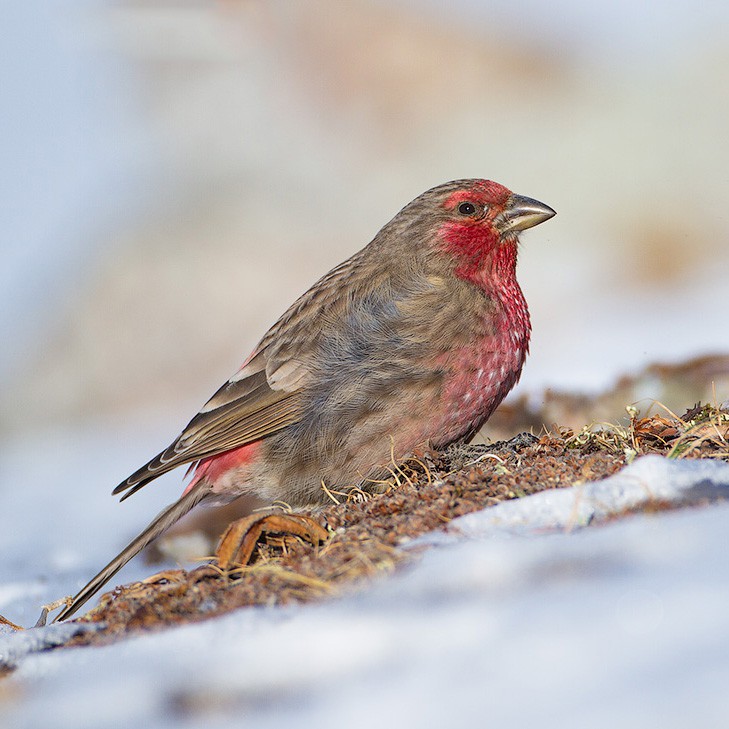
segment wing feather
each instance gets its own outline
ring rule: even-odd
[[[242,397],[235,399],[226,398],[225,403],[212,410],[204,410],[194,417],[174,442],[115,488],[113,494],[126,492],[123,498],[127,498],[155,478],[183,464],[190,463],[234,449],[265,437],[297,421],[300,416],[300,392],[273,391],[264,381],[253,387],[245,387]]]
[[[296,301],[266,334],[247,361],[206,403],[173,443],[126,479],[114,489],[113,494],[124,493],[123,500],[159,476],[181,465],[195,462],[248,444],[266,437],[298,421],[302,412],[303,396],[309,380],[312,360],[316,358],[323,323],[337,317],[337,313],[346,307],[348,299],[342,296],[340,283],[359,267],[361,252],[332,270]]]

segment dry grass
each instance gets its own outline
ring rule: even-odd
[[[629,462],[638,455],[650,453],[663,453],[669,458],[717,458],[729,461],[729,411],[716,405],[697,405],[691,408],[682,416],[677,415],[657,401],[652,404],[665,413],[642,416],[633,405],[626,408],[631,422],[626,426],[614,424],[601,424],[586,426],[576,433],[569,429],[559,429],[568,448],[594,448],[617,454],[622,453]]]

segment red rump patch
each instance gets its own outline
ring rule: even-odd
[[[194,474],[190,482],[184,490],[183,495],[188,493],[198,482],[205,478],[209,483],[213,484],[223,475],[229,471],[242,466],[253,461],[261,445],[259,440],[240,447],[201,460],[191,466],[190,470],[194,469]]]

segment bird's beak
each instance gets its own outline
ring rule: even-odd
[[[522,231],[535,226],[553,217],[556,213],[551,207],[534,199],[512,193],[502,214],[500,229],[501,233]]]

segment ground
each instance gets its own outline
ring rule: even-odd
[[[536,435],[526,432],[506,441],[453,447],[443,453],[427,452],[402,464],[393,464],[392,476],[383,493],[373,495],[358,491],[347,494],[331,494],[333,505],[311,516],[324,526],[329,536],[314,545],[301,538],[276,534],[263,535],[249,564],[222,571],[213,561],[191,570],[166,570],[145,580],[117,588],[105,594],[97,607],[77,619],[77,623],[94,623],[101,629],[80,633],[68,641],[68,645],[105,644],[140,631],[160,629],[172,625],[208,619],[244,606],[275,605],[322,600],[364,587],[372,577],[401,568],[419,557],[420,551],[409,548],[414,539],[443,528],[458,517],[510,500],[550,489],[567,487],[611,476],[640,454],[659,453],[671,458],[716,458],[729,461],[729,411],[712,406],[694,406],[679,417],[669,412],[640,418],[634,410],[628,426],[586,426],[578,432],[562,427]],[[671,504],[653,500],[641,506],[642,511],[671,508]]]

